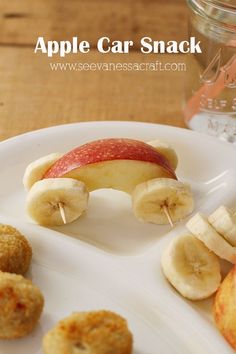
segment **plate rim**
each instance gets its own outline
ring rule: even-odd
[[[150,128],[155,127],[154,133],[160,129],[160,134],[164,133],[171,134],[178,132],[180,136],[182,135],[184,140],[184,136],[193,136],[200,140],[204,143],[209,140],[213,143],[219,146],[224,146],[227,150],[227,145],[231,152],[235,152],[235,146],[227,142],[221,141],[218,138],[183,128],[160,124],[152,123],[141,122],[131,121],[93,121],[89,122],[79,122],[66,124],[62,124],[58,125],[35,130],[24,133],[18,135],[5,140],[0,143],[0,154],[4,152],[1,149],[5,147],[7,149],[8,147],[13,148],[20,143],[24,137],[35,137],[40,138],[40,136],[48,133],[49,132],[59,132],[66,127],[70,130],[74,128],[75,129],[79,129],[80,126],[94,128],[95,125],[100,127],[100,129],[105,128],[114,130],[116,126],[125,127],[134,127],[136,126],[139,130],[142,126],[146,126]],[[64,238],[59,231],[55,237],[61,236],[59,237]],[[84,248],[84,245],[80,246]],[[40,229],[38,232],[40,233]]]
[[[110,127],[118,125],[137,126],[147,126],[152,127],[156,129],[159,128],[164,131],[172,132],[177,131],[181,133],[194,136],[205,140],[209,140],[216,144],[221,145],[235,151],[235,147],[231,142],[223,141],[216,137],[203,133],[195,131],[185,128],[175,126],[156,123],[137,121],[124,121],[116,120],[118,121],[105,120],[100,121],[87,121],[68,123],[55,125],[38,129],[33,130],[22,133],[16,135],[0,141],[0,148],[8,145],[17,143],[25,137],[34,136],[40,135],[42,133],[46,133],[55,130],[60,130],[66,127],[71,128],[83,125],[84,126],[91,126],[98,125],[103,126]]]

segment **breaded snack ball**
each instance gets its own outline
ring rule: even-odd
[[[4,234],[19,235],[21,234],[17,229],[9,225],[4,224],[0,224],[0,235]]]
[[[31,281],[26,279],[20,275],[0,272],[0,339],[10,339],[22,337],[26,335],[32,331],[36,325],[43,309],[44,301],[43,296],[40,291]]]
[[[12,226],[0,224],[0,271],[19,274],[25,274],[29,267],[32,257],[32,250],[30,245],[26,238],[16,229]]]
[[[56,326],[45,335],[43,341],[43,349],[45,354],[116,354],[131,354],[132,350],[132,335],[127,326],[126,320],[113,312],[103,310],[101,311],[75,313],[59,322]]]

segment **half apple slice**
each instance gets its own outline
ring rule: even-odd
[[[118,138],[109,138],[95,141],[85,144],[74,149],[63,156],[45,173],[44,178],[56,178],[67,177],[77,179],[85,183],[89,191],[104,188],[110,188],[123,191],[131,194],[136,185],[154,178],[167,178],[178,179],[165,156],[160,153],[151,146],[143,142],[130,139]]]

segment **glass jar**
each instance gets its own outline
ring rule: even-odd
[[[184,114],[186,123],[191,129],[207,133],[219,137],[224,140],[236,143],[236,0],[187,0],[190,14],[189,19],[189,35],[196,38],[200,43],[202,53],[198,54],[188,54],[188,65],[186,92],[186,100],[184,106]]]

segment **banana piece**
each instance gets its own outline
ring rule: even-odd
[[[23,178],[23,184],[26,190],[28,191],[32,187],[34,183],[42,179],[47,170],[60,158],[64,155],[60,153],[52,153],[48,155],[40,158],[34,161],[28,165],[25,171]]]
[[[174,238],[163,253],[161,261],[162,269],[164,274],[168,280],[176,289],[181,295],[190,300],[198,300],[210,297],[219,287],[221,279],[219,259],[214,253],[210,252],[206,246],[200,241],[190,234],[186,234]]]
[[[172,222],[179,221],[191,213],[194,207],[193,197],[191,191],[190,186],[179,181],[165,178],[156,178],[140,184],[136,186],[132,195],[132,204],[134,213],[137,218],[142,221],[158,224],[168,224],[170,221],[168,217],[168,214]]]
[[[159,152],[166,157],[166,158],[170,164],[171,168],[175,171],[177,167],[178,163],[178,157],[174,149],[166,143],[163,142],[159,140],[153,140],[149,142],[147,142],[147,144],[152,146],[153,147]]]
[[[51,226],[62,225],[66,222],[69,223],[76,219],[87,209],[88,201],[88,193],[84,184],[77,180],[69,178],[53,178],[49,179],[44,179],[36,182],[29,191],[27,198],[27,211],[31,218],[35,220],[38,224]]]
[[[220,206],[216,211],[209,216],[208,220],[210,223],[216,230],[219,233],[233,246],[236,246],[236,215],[233,211],[229,209],[224,206]]]
[[[236,263],[236,248],[231,246],[211,225],[208,221],[206,217],[199,213],[198,213],[190,219],[186,225],[187,229],[197,238],[202,241],[205,245],[219,257],[228,261],[234,264]]]

